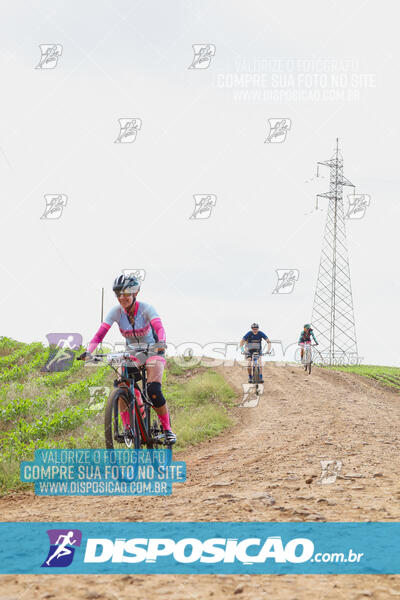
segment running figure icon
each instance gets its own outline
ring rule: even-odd
[[[55,354],[51,360],[47,363],[47,369],[50,370],[51,365],[55,362],[71,359],[71,353],[67,350],[72,350],[75,346],[70,343],[74,341],[73,335],[69,335],[67,339],[63,339],[59,341],[58,346],[59,350]]]
[[[54,569],[68,567],[73,561],[76,549],[81,546],[82,536],[82,531],[77,529],[66,529],[51,529],[46,531],[49,538],[50,546],[45,560],[40,567]]]
[[[54,553],[49,557],[45,564],[49,566],[51,561],[56,557],[60,558],[66,555],[72,554],[72,550],[66,546],[69,545],[73,545],[77,543],[77,539],[71,539],[74,535],[73,531],[70,531],[65,535],[60,534],[56,542],[55,542],[58,546]],[[63,540],[60,544],[60,541],[62,538]]]

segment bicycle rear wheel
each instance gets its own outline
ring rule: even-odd
[[[105,412],[105,441],[107,449],[140,448],[140,441],[138,433],[138,429],[135,411],[132,411],[127,390],[116,388],[111,393],[108,399]],[[130,418],[130,427],[128,431],[125,430],[120,411],[119,403],[122,402],[125,408],[129,410]]]

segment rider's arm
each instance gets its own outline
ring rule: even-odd
[[[166,335],[161,319],[158,317],[151,319],[150,323],[156,335],[159,342],[165,342],[166,340]]]
[[[107,323],[103,322],[100,326],[98,330],[90,342],[88,346],[88,352],[91,353],[95,350],[98,344],[102,342],[106,334],[110,328],[111,327]]]
[[[153,306],[147,305],[145,309],[145,314],[154,332],[157,342],[166,342],[166,333],[161,320],[157,312]],[[163,350],[161,347],[159,351]]]
[[[90,342],[88,346],[88,352],[91,353],[95,350],[98,344],[102,342],[106,334],[111,327],[113,322],[117,320],[117,314],[119,310],[118,306],[110,310],[106,317],[104,321],[100,326],[98,330],[93,338]]]
[[[240,342],[240,348],[241,348],[245,345],[246,345],[248,340],[247,337],[248,339],[248,334],[246,334],[242,339]]]
[[[268,337],[265,333],[262,332],[262,336],[263,338],[267,343],[267,352],[269,353],[271,350],[271,343]]]
[[[318,343],[312,330],[311,333],[311,334],[313,338],[315,343],[318,344]]]

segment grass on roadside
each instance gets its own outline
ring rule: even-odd
[[[345,365],[341,366],[335,366],[325,367],[329,369],[358,374],[375,380],[387,386],[395,388],[400,392],[400,367],[396,367],[373,365]]]
[[[183,383],[171,381],[166,387],[166,395],[170,409],[172,425],[177,434],[179,442],[175,448],[180,449],[189,444],[194,444],[219,434],[226,428],[230,426],[232,422],[227,409],[232,406],[236,394],[220,374],[213,371],[206,370]]]

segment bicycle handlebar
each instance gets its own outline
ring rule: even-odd
[[[105,361],[110,363],[113,362],[122,362],[123,359],[128,360],[134,358],[136,354],[144,353],[146,354],[153,350],[160,349],[165,349],[168,345],[164,342],[157,342],[153,344],[127,344],[129,350],[115,353],[100,354],[94,355],[90,355],[86,360],[86,362],[101,362]]]
[[[271,354],[271,352],[270,352],[266,351],[268,352],[253,353],[258,356],[262,356]]]
[[[164,349],[168,348],[166,342],[156,342],[153,344],[127,344],[128,348],[132,350],[137,353],[142,352],[147,352],[156,349]]]

